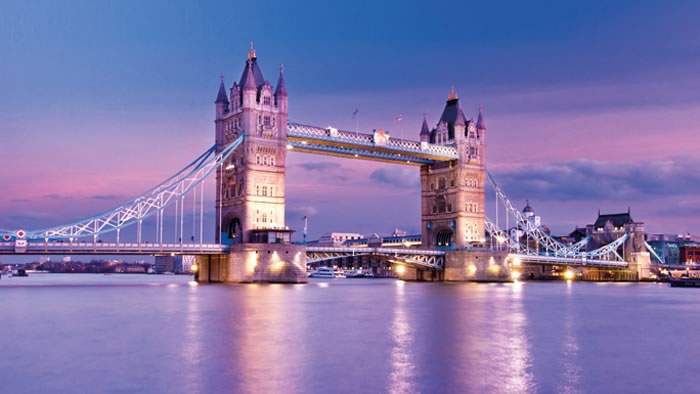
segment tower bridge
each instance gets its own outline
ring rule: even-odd
[[[263,75],[255,51],[251,46],[240,79],[227,88],[222,77],[215,103],[215,144],[182,170],[147,192],[110,211],[66,225],[31,231],[0,229],[0,254],[135,254],[160,255],[185,254],[198,256],[199,280],[203,282],[248,282],[253,281],[306,282],[306,264],[360,253],[387,256],[393,263],[406,265],[406,278],[426,277],[421,272],[430,272],[429,278],[440,280],[508,280],[525,266],[540,267],[553,266],[622,270],[638,280],[650,275],[652,267],[643,239],[643,228],[626,227],[605,244],[588,242],[591,237],[573,245],[564,245],[535,225],[514,206],[486,168],[487,126],[481,109],[475,121],[466,117],[455,89],[450,92],[439,120],[433,128],[425,118],[415,141],[395,138],[382,128],[365,133],[288,122],[288,94],[282,67],[275,87]],[[292,230],[285,223],[286,193],[286,157],[291,151],[419,167],[421,182],[421,246],[416,248],[379,247],[349,248],[310,247],[291,243]],[[214,244],[204,243],[204,180],[211,176],[216,178],[216,232]],[[495,219],[486,218],[485,189],[490,186],[496,193]],[[168,212],[174,212],[174,242],[164,235]],[[510,236],[508,230],[511,223],[520,226],[528,242]],[[154,222],[155,234],[144,235],[144,221]],[[135,241],[123,242],[122,231],[135,231]],[[189,242],[185,238],[185,217],[193,227]],[[106,234],[116,238],[115,242],[101,242]]]

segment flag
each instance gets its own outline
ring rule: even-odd
[[[359,108],[358,110],[357,107],[353,113],[353,118],[354,120],[357,116],[359,112]]]

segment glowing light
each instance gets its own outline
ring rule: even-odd
[[[401,275],[405,273],[406,271],[406,267],[402,265],[398,265],[395,269],[395,272],[399,275]]]
[[[287,144],[287,148],[288,150],[292,150],[293,148],[294,147],[290,144]]]
[[[522,274],[518,271],[512,271],[511,274],[511,279],[514,281],[518,281],[520,279],[521,275]]]
[[[397,286],[402,287],[405,285],[405,281],[401,280],[397,280],[396,283]]]
[[[469,264],[467,268],[467,272],[468,276],[475,276],[477,272],[477,267],[473,264]]]
[[[235,165],[234,164],[230,164],[225,167],[225,170],[229,171],[235,169]]]
[[[188,281],[188,285],[191,287],[193,287],[198,286],[198,282],[194,281],[190,281],[189,283]]]
[[[505,238],[501,236],[497,236],[496,239],[497,243],[502,244],[504,241],[505,243]]]
[[[519,267],[519,265],[520,267],[522,262],[519,257],[514,257],[512,261],[513,266]]]
[[[196,273],[197,272],[199,267],[198,266],[196,263],[193,263],[190,268],[190,270],[192,273]]]
[[[566,270],[564,273],[564,278],[567,280],[573,280],[575,276],[574,272],[570,270]]]
[[[300,142],[304,145],[307,145],[309,143],[306,141],[302,141]]]

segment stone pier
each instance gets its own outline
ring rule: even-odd
[[[488,250],[461,250],[447,252],[444,270],[444,280],[449,281],[506,282],[511,281],[511,270],[507,261],[508,252],[496,252]]]
[[[305,246],[286,244],[244,244],[232,245],[230,254],[220,255],[201,256],[197,258],[198,271],[197,280],[201,283],[252,283],[256,282],[277,283],[307,283]]]

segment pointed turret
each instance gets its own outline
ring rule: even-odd
[[[477,121],[477,129],[480,130],[486,130],[486,127],[481,107],[479,109],[479,113]]]
[[[219,104],[222,103],[226,105],[230,104],[229,103],[226,92],[223,74],[221,77],[220,85],[217,97],[215,103],[215,104]]]
[[[224,78],[222,74],[219,89],[215,103],[216,107],[216,115],[217,119],[222,118],[229,110],[229,100],[228,100],[224,83]]]
[[[284,66],[280,64],[280,72],[275,94],[276,98],[281,96],[286,97],[287,93],[286,86],[284,78]]]
[[[458,109],[456,117],[454,124],[456,126],[466,126],[466,119],[461,107],[458,107]]]
[[[253,70],[253,62],[250,58],[247,62],[246,69],[244,75],[244,80],[242,86],[243,91],[250,90],[256,91],[257,89],[255,76]]]
[[[423,142],[429,142],[430,137],[431,133],[425,115],[424,116],[424,117],[420,132],[420,141]]]

